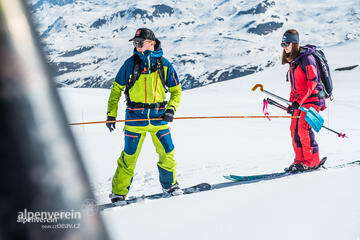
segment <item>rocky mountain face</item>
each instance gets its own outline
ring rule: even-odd
[[[202,1],[194,0],[164,0],[160,4],[154,0],[144,2],[104,0],[29,0],[29,6],[33,14],[37,29],[55,77],[57,86],[110,88],[114,77],[124,61],[132,55],[133,47],[129,41],[138,27],[147,27],[153,30],[156,36],[162,43],[164,54],[173,64],[179,76],[183,89],[189,89],[236,78],[256,72],[279,63],[282,50],[280,46],[281,37],[284,31],[290,28],[296,28],[300,33],[301,43],[309,43],[324,47],[337,44],[360,37],[360,2],[356,0],[338,2],[334,0],[314,2],[307,0],[282,1],[278,0],[245,0],[241,1],[229,0]]]

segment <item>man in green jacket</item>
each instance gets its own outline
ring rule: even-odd
[[[110,196],[112,202],[124,201],[129,190],[132,180],[138,156],[147,132],[150,132],[154,144],[159,157],[158,166],[160,182],[165,195],[179,195],[183,193],[178,184],[176,176],[176,162],[174,159],[174,147],[170,133],[168,122],[172,122],[175,113],[180,103],[182,90],[176,72],[172,65],[166,58],[162,57],[163,53],[160,42],[151,30],[146,28],[141,28],[136,31],[135,37],[128,41],[133,41],[134,47],[134,54],[129,58],[124,63],[117,74],[113,84],[108,102],[107,121],[112,121],[116,119],[118,107],[118,103],[122,91],[124,90],[127,102],[126,115],[126,120],[147,119],[161,118],[163,120],[147,120],[126,122],[124,127],[125,139],[125,146],[118,160],[118,166],[112,181],[112,192]],[[115,130],[115,122],[105,124],[111,131]],[[167,89],[170,93],[170,98],[168,102],[165,101],[165,93]]]

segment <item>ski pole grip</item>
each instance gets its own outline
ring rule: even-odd
[[[257,84],[250,90],[254,91],[258,88],[260,88],[260,92],[261,91],[267,94],[280,100],[290,105],[291,105],[291,102],[279,96],[268,91],[263,89],[263,85],[261,84]]]
[[[260,91],[263,91],[263,85],[261,84],[257,84],[250,90],[253,91],[254,91],[258,88],[260,88]]]

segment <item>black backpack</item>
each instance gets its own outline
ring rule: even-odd
[[[325,55],[322,50],[320,50],[316,49],[314,53],[312,54],[314,57],[316,61],[318,68],[320,72],[320,82],[323,86],[324,88],[325,98],[329,98],[332,97],[333,88],[333,84],[330,72],[330,69],[327,61]],[[305,69],[300,65],[301,69],[305,72]]]
[[[141,74],[141,70],[140,67],[141,61],[140,57],[136,54],[134,54],[133,57],[134,61],[133,70],[131,77],[127,84],[124,92],[126,96],[127,100],[128,103],[132,102],[131,101],[129,97],[129,91],[131,87],[135,84],[136,80],[138,80]],[[159,76],[162,83],[166,92],[168,92],[168,90],[166,86],[164,69],[163,65],[163,61],[162,57],[158,57],[160,58],[156,58],[156,62],[155,66],[151,69],[151,72],[156,72],[154,71],[158,70]]]

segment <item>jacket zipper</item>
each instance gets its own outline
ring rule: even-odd
[[[151,103],[151,87],[152,89],[151,84],[152,86],[151,71],[150,58],[150,54],[148,57],[148,68],[149,82],[149,86],[148,93],[149,103]]]
[[[151,76],[151,71],[150,58],[150,54],[148,57],[148,67],[149,71],[148,69],[149,79],[149,91],[148,89],[149,95],[149,103],[151,103],[151,83],[152,85]],[[148,118],[149,120],[150,118],[150,113],[151,109],[148,109]],[[151,122],[152,121],[148,120],[149,122],[149,131],[150,129]]]
[[[146,87],[147,84],[147,80],[146,82],[147,79],[145,75],[145,103],[147,103],[147,85]]]
[[[155,103],[157,90],[158,78],[159,73],[157,70],[156,79],[155,90],[154,94],[154,98],[153,103]]]
[[[293,65],[294,64],[290,63],[290,79],[293,91],[296,92],[295,81],[294,72]]]

